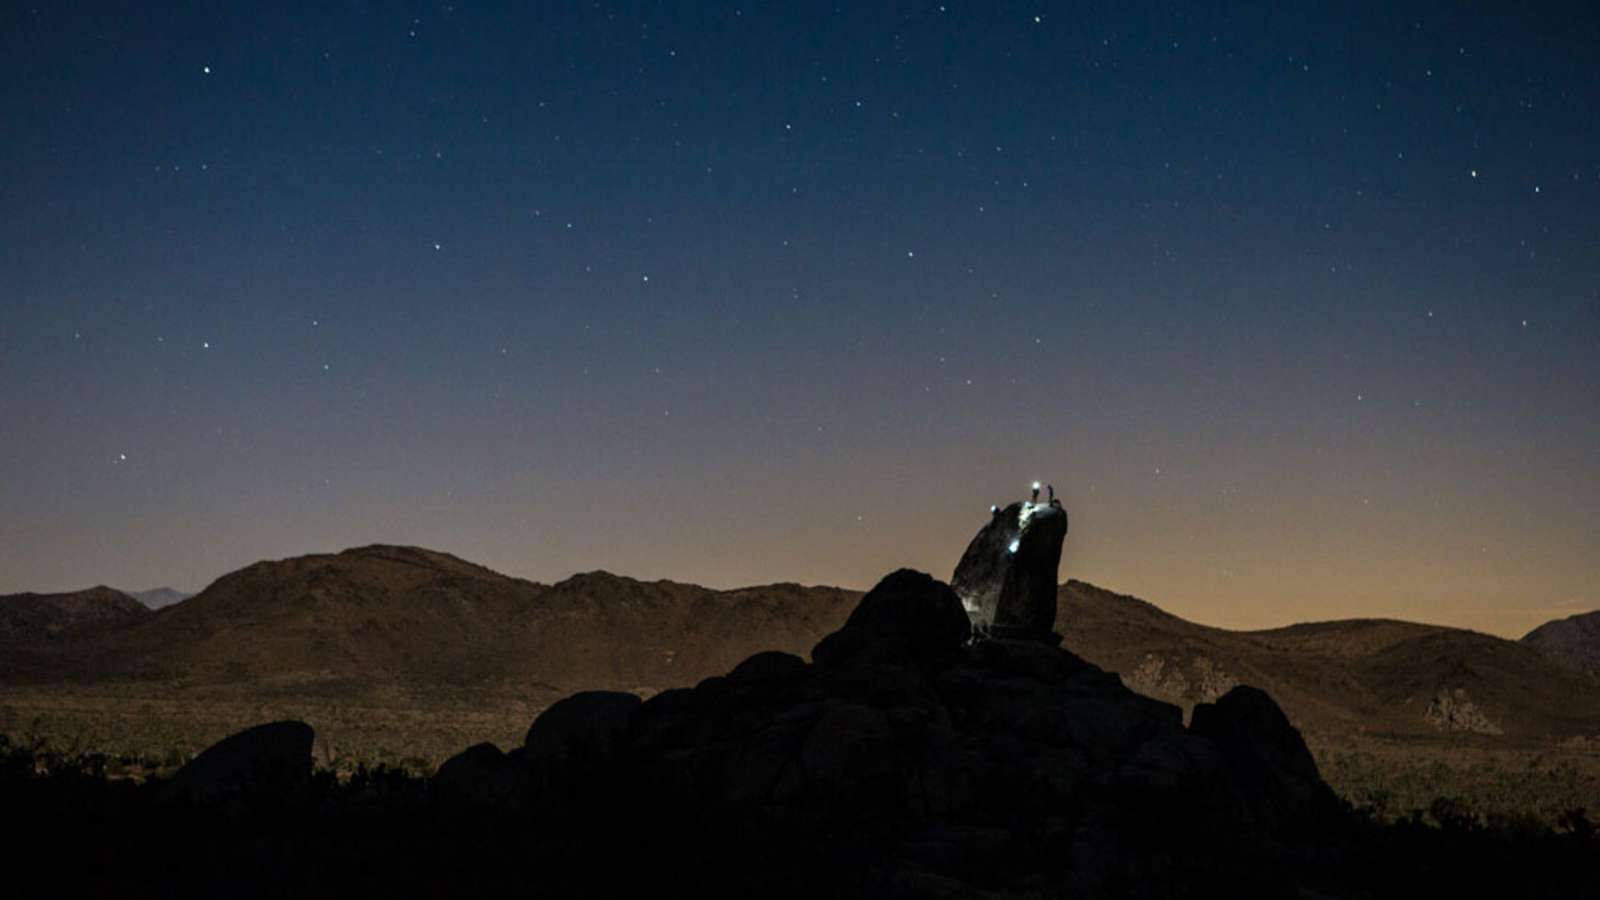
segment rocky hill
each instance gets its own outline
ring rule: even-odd
[[[443,553],[409,547],[371,546],[341,552],[258,563],[220,578],[196,596],[59,653],[56,674],[67,680],[106,682],[171,682],[267,692],[355,698],[390,689],[445,687],[559,693],[587,685],[653,690],[693,682],[767,646],[803,650],[819,634],[843,619],[857,592],[782,584],[726,592],[665,581],[644,582],[595,571],[548,586],[503,575]]]
[[[11,651],[0,664],[0,682],[12,686],[68,685],[79,695],[104,688],[175,689],[240,700],[405,706],[426,691],[455,708],[499,709],[500,698],[517,697],[536,708],[576,689],[595,688],[653,694],[727,671],[758,649],[801,654],[844,621],[861,594],[849,590],[781,584],[726,591],[591,572],[549,585],[506,576],[447,554],[412,547],[372,546],[257,564],[227,575],[183,603],[150,614],[124,595],[100,589],[48,602],[37,599],[7,604]],[[1522,644],[1464,630],[1388,620],[1347,620],[1252,632],[1229,631],[1188,622],[1146,602],[1073,580],[1059,589],[1056,625],[1074,654],[1121,677],[1131,689],[1189,710],[1243,684],[1267,689],[1299,727],[1315,738],[1366,736],[1492,743],[1547,742],[1600,734],[1600,695],[1592,681],[1553,661],[1533,634]]]
[[[1062,587],[1058,625],[1069,647],[1095,664],[1116,672],[1134,690],[1187,707],[1214,700],[1239,683],[1269,690],[1300,728],[1319,734],[1467,738],[1480,736],[1543,740],[1600,734],[1600,691],[1529,646],[1472,631],[1390,620],[1351,620],[1301,624],[1279,629],[1239,632],[1198,625],[1169,614],[1143,601],[1074,581]]]
[[[136,623],[148,616],[149,611],[127,594],[102,586],[80,591],[49,594],[25,593],[0,596],[0,643],[44,643],[68,640]]]
[[[74,671],[94,639],[119,633],[152,615],[148,609],[127,595],[107,587],[100,586],[81,591],[49,594],[27,593],[0,596],[0,682],[61,680]]]
[[[1600,679],[1600,610],[1549,622],[1536,628],[1523,637],[1520,642],[1535,649],[1568,668],[1593,678]]]

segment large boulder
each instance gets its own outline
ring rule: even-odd
[[[970,621],[959,599],[949,586],[924,573],[902,568],[884,578],[861,600],[841,630],[824,638],[813,650],[813,658],[818,665],[833,665],[848,661],[879,660],[889,663],[902,657],[921,664],[938,664],[952,660],[971,635]]]
[[[592,763],[612,759],[622,746],[641,701],[636,694],[611,691],[589,691],[575,694],[558,701],[540,714],[530,726],[524,741],[523,758],[529,765],[560,769],[576,764]]]
[[[1193,710],[1189,733],[1213,741],[1222,751],[1237,797],[1262,826],[1273,828],[1298,820],[1316,819],[1330,814],[1338,807],[1337,797],[1321,778],[1314,759],[1299,732],[1269,695],[1255,687],[1237,686],[1212,704],[1197,704]]]
[[[255,726],[228,737],[208,748],[179,770],[167,786],[168,796],[186,796],[194,800],[209,801],[249,794],[286,794],[303,787],[310,779],[315,733],[311,726],[299,721],[280,721]]]
[[[757,683],[790,683],[802,678],[806,673],[806,662],[796,655],[779,651],[762,651],[748,658],[735,667],[726,677],[731,681]]]
[[[1066,510],[1054,501],[1046,504],[1021,501],[993,511],[991,518],[970,542],[955,571],[952,583],[977,633],[997,636],[1050,641],[1055,619],[1059,563],[1063,542],[1069,528]]]
[[[445,761],[434,774],[432,784],[442,808],[449,812],[462,813],[492,810],[504,813],[515,813],[526,801],[528,778],[526,768],[491,743],[484,742],[470,747]]]

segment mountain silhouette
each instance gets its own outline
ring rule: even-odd
[[[448,703],[492,709],[508,696],[538,707],[579,689],[606,689],[651,694],[726,672],[753,653],[769,649],[804,656],[822,636],[840,627],[862,594],[847,589],[777,584],[730,590],[588,572],[548,585],[507,576],[439,551],[375,544],[336,553],[260,562],[224,576],[187,601],[151,613],[125,595],[104,588],[67,595],[17,595],[0,606],[0,634],[11,650],[0,667],[3,683],[177,687],[214,696],[403,704],[410,692],[449,691]],[[1534,634],[1520,643],[1460,629],[1380,619],[1310,623],[1262,631],[1232,631],[1189,622],[1138,599],[1072,580],[1059,588],[1057,626],[1076,655],[1119,676],[1131,689],[1189,710],[1245,683],[1269,691],[1295,724],[1313,738],[1363,736],[1544,742],[1600,733],[1600,699],[1590,681],[1557,660]]]
[[[101,681],[167,681],[350,697],[392,687],[469,687],[489,693],[540,687],[552,695],[589,685],[651,689],[691,683],[766,647],[804,650],[820,633],[842,620],[858,592],[780,584],[725,592],[667,581],[646,582],[599,572],[583,573],[550,586],[507,576],[443,553],[418,548],[375,545],[336,553],[261,562],[221,577],[197,595],[66,649],[58,656],[62,671]]]

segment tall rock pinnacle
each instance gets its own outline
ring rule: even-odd
[[[1049,502],[1023,501],[993,509],[990,521],[973,538],[957,566],[951,585],[966,609],[975,632],[995,637],[1050,640],[1055,619],[1059,561],[1063,542],[1069,528],[1066,510],[1052,498]]]

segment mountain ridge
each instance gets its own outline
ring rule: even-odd
[[[1186,708],[1212,701],[1237,683],[1260,687],[1276,697],[1300,727],[1324,734],[1354,733],[1390,737],[1466,739],[1568,738],[1600,734],[1600,699],[1594,690],[1534,648],[1475,631],[1384,619],[1335,620],[1256,631],[1233,631],[1187,622],[1148,603],[1071,580],[1063,586],[1058,624],[1067,646],[1101,667],[1118,672],[1129,687]]]
[[[601,570],[582,571],[550,584],[509,576],[445,552],[375,543],[331,553],[263,560],[222,576],[185,602],[77,633],[71,641],[39,642],[0,666],[0,680],[28,684],[169,684],[242,694],[375,701],[399,692],[468,691],[467,697],[513,696],[541,704],[573,690],[596,687],[650,694],[727,671],[755,651],[775,649],[804,656],[821,636],[839,627],[862,592],[842,588],[781,583],[722,590],[663,579],[646,581]],[[1187,621],[1145,600],[1073,579],[1057,588],[1058,626],[1067,647],[1147,695],[1191,709],[1242,683],[1268,690],[1301,728],[1317,734],[1462,741],[1561,740],[1600,734],[1600,703],[1590,682],[1554,661],[1541,648],[1463,629],[1386,619],[1332,620],[1241,632]]]

